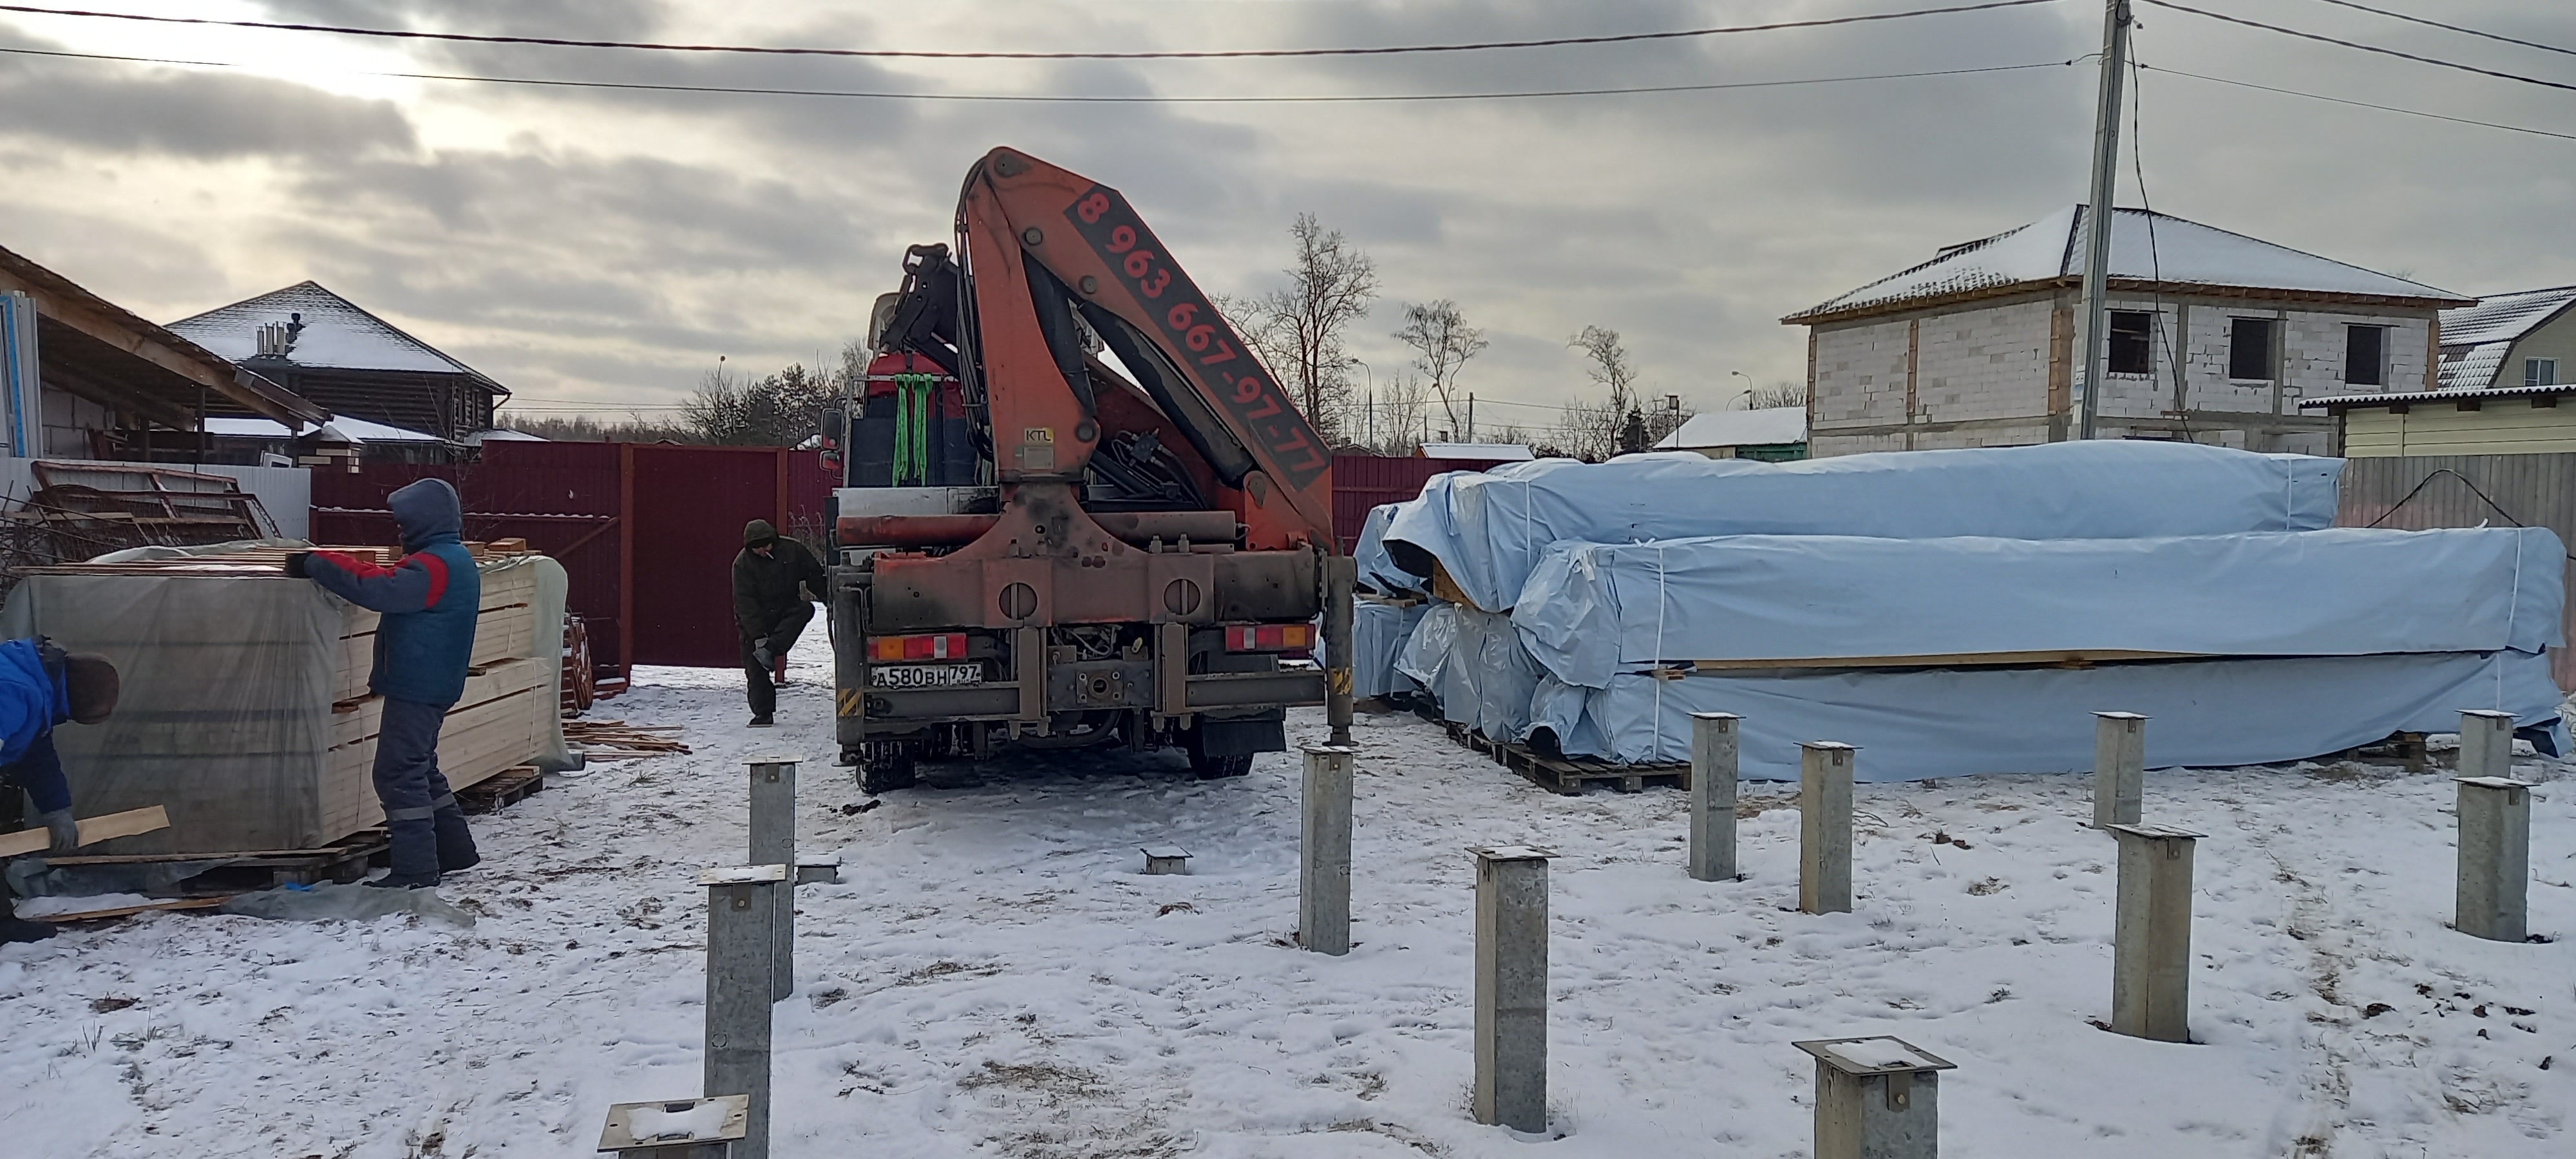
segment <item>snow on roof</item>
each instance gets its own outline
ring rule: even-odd
[[[206,433],[222,436],[281,439],[319,432],[326,440],[354,443],[387,442],[444,442],[439,436],[346,416],[336,416],[317,430],[300,426],[292,432],[285,425],[270,419],[250,417],[209,416],[203,420]]]
[[[1536,457],[1526,444],[1471,443],[1423,443],[1420,450],[1421,457],[1440,459],[1487,460],[1502,461],[1528,461]]]
[[[2441,356],[2437,375],[2442,388],[2481,388],[2491,386],[2513,344],[2576,304],[2576,285],[2492,295],[2474,305],[2443,311],[2440,317]]]
[[[2124,208],[2114,210],[2109,276],[2125,280],[2467,303],[2468,299],[2421,283],[2371,271],[2164,214]],[[1929,261],[1785,318],[1793,323],[1911,301],[2079,276],[2083,272],[2086,207],[2075,204],[2027,225],[1988,238],[1946,247]]]
[[[487,442],[500,441],[551,441],[539,436],[521,431],[505,428],[490,428],[465,434],[460,441],[470,446],[479,446]]]
[[[1803,443],[1806,439],[1806,414],[1804,406],[1701,413],[1686,420],[1681,427],[1654,445],[1656,449],[1690,449]]]
[[[168,324],[168,328],[237,363],[257,356],[259,327],[300,319],[303,326],[293,340],[286,359],[296,365],[342,369],[417,372],[485,376],[310,280]]]

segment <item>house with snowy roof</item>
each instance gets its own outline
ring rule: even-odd
[[[2485,389],[2520,386],[2541,387],[2561,384],[2561,367],[2576,376],[2576,308],[2576,285],[2491,295],[2470,306],[2443,311],[2440,321],[2438,384],[2440,389]]]
[[[428,436],[452,447],[463,447],[471,435],[493,428],[495,407],[511,393],[497,382],[311,280],[169,323],[170,330],[337,414]]]
[[[2434,386],[2440,312],[2475,303],[2449,291],[2163,214],[2119,208],[2112,215],[2107,369],[2095,426],[2101,437],[2179,439],[2259,450],[2327,453],[2332,429],[2325,416],[2300,410],[2302,400],[2359,392],[2422,391]],[[2083,391],[2081,284],[2092,214],[2076,204],[2006,233],[1942,248],[1928,261],[1782,319],[1809,328],[1808,452],[1819,457],[1868,451],[2035,444],[2072,438]]]

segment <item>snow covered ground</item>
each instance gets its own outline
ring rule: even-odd
[[[1464,752],[1412,717],[1363,717],[1356,814],[1353,954],[1338,961],[1293,950],[1297,806],[1293,760],[1264,756],[1247,780],[1197,784],[1177,757],[1056,756],[950,771],[863,814],[846,770],[832,768],[821,641],[807,641],[773,732],[747,731],[733,673],[664,670],[598,715],[686,727],[696,755],[607,764],[477,823],[488,862],[441,891],[480,917],[472,931],[400,919],[307,925],[203,913],[146,915],[0,951],[0,1146],[8,1156],[557,1157],[591,1153],[608,1103],[698,1092],[704,919],[697,867],[741,859],[746,753],[802,750],[801,843],[846,858],[845,884],[800,890],[799,990],[777,1007],[776,1156],[1796,1156],[1811,1138],[1811,1064],[1792,1039],[1891,1033],[1960,1064],[1941,1081],[1944,1153],[1956,1156],[2566,1156],[2576,1147],[2576,781],[2535,792],[2531,926],[2557,942],[2505,947],[2452,933],[2451,782],[2359,765],[2150,773],[2147,818],[2208,832],[2197,854],[2193,1046],[2106,1034],[2114,873],[2110,839],[2087,829],[2083,778],[2007,777],[1861,786],[1855,914],[1794,913],[1797,819],[1788,786],[1747,786],[1740,883],[1699,885],[1682,874],[1682,794],[1551,796]],[[1558,1141],[1533,1144],[1470,1122],[1471,845],[1510,842],[1554,849],[1550,1102]],[[1170,842],[1194,853],[1192,876],[1144,876],[1137,847]],[[1321,716],[1299,713],[1291,734],[1316,737]]]

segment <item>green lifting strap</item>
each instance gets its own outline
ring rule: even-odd
[[[907,373],[895,375],[898,402],[892,477],[893,486],[921,486],[927,483],[929,413],[936,387],[936,377],[930,374]]]

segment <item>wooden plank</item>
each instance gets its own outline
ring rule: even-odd
[[[2017,665],[2087,666],[2101,662],[2172,659],[2206,659],[2203,654],[2105,649],[1943,654],[1910,656],[1822,657],[1815,658],[1700,660],[1690,662],[1698,671],[1731,671],[1800,668],[1959,667]]]
[[[209,908],[222,905],[233,895],[178,899],[89,911],[50,915],[36,920],[54,924],[60,924],[109,919],[147,912]]]
[[[170,827],[165,807],[157,805],[78,820],[79,843],[84,846],[111,839],[140,835]],[[44,851],[52,844],[49,830],[38,828],[0,835],[0,858]]]

